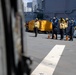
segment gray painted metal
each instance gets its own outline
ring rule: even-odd
[[[0,1],[0,75],[7,75],[7,67],[6,58],[6,54],[5,43],[5,39],[4,36],[5,38],[4,33],[4,29],[3,20],[2,13],[1,0]]]
[[[75,75],[76,73],[76,59],[75,61],[76,57],[76,39],[75,37],[73,41],[65,41],[65,37],[64,36],[64,40],[59,40],[60,38],[59,34],[58,36],[58,40],[51,39],[47,39],[48,34],[38,34],[38,36],[36,37],[34,37],[34,33],[27,33],[27,39],[28,45],[27,43],[28,48],[28,52],[27,52],[30,57],[34,59],[33,60],[32,71],[35,69],[44,58],[51,50],[55,45],[65,45],[65,48],[62,55],[56,68],[53,74],[54,75]],[[45,61],[44,64],[45,66]]]
[[[44,19],[48,19],[49,21],[50,17],[52,17],[56,16],[60,18],[60,17],[64,17],[65,19],[65,17],[72,18],[76,18],[76,13],[75,15],[76,11],[76,0],[42,0],[44,1],[40,0],[35,1],[37,0],[33,0],[34,2],[33,1],[34,7],[36,4],[36,9],[33,8],[33,10],[39,9],[38,8],[38,6],[39,2],[42,1],[40,4],[42,4],[41,7],[39,7],[40,8],[42,8],[44,16]],[[36,10],[36,12],[37,12],[37,11]]]
[[[44,0],[44,11],[43,11],[46,16],[47,14],[50,18],[51,15],[51,17],[55,16],[60,17],[76,17],[76,13],[75,15],[76,11],[75,8],[76,10],[76,3],[75,5],[76,1],[76,0]],[[75,12],[75,13],[74,14],[74,12]]]

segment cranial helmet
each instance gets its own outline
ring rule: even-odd
[[[56,17],[53,17],[53,19],[56,19]]]
[[[38,20],[38,18],[35,19]]]
[[[68,20],[68,18],[65,19]]]

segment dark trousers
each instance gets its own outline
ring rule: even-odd
[[[71,26],[69,32],[70,40],[74,40],[73,39],[74,27]]]
[[[52,40],[54,37],[54,33],[56,36],[56,40],[57,38],[57,28],[53,28],[52,33]]]
[[[64,29],[60,29],[60,35],[61,35],[60,39],[63,39],[64,37]]]
[[[28,27],[26,27],[26,32],[28,32]]]
[[[69,28],[67,28],[69,27],[65,28],[65,33],[66,37],[69,36]]]
[[[67,28],[64,29],[64,34],[67,35]]]
[[[36,26],[34,29],[35,35],[36,38],[38,33],[38,28]]]

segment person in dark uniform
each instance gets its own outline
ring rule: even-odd
[[[70,40],[69,39],[68,27],[69,19],[67,17],[65,20],[65,29],[66,41]]]
[[[39,26],[39,22],[37,17],[34,24],[34,27],[35,37],[37,37]]]
[[[69,39],[70,37],[69,41],[73,41],[73,35],[74,31],[75,21],[74,20],[70,20],[69,25]]]
[[[60,40],[63,40],[64,36],[64,35],[65,23],[64,25],[65,21],[63,18],[60,18],[59,22],[60,34],[61,35]]]
[[[54,17],[52,21],[53,28],[52,33],[52,39],[57,39],[57,33],[58,25],[58,21],[56,17]]]

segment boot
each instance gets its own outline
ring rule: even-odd
[[[54,33],[54,39],[56,39],[56,35]]]
[[[66,41],[70,40],[69,39],[67,35],[66,37]]]
[[[69,41],[73,41],[73,39],[71,35]]]
[[[48,39],[50,39],[50,34],[48,34]]]

